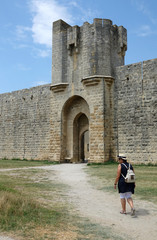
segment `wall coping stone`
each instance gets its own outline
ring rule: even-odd
[[[50,90],[54,92],[59,92],[64,91],[69,84],[67,83],[57,83],[59,84],[55,84],[50,86]]]
[[[107,81],[107,83],[112,83],[114,79],[112,76],[100,75],[94,75],[92,76],[86,77],[81,80],[82,83],[86,86],[91,86],[99,84],[100,81],[103,80]]]

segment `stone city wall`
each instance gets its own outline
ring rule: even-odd
[[[75,26],[73,27],[61,20],[54,22],[53,28],[52,85],[49,84],[33,88],[0,95],[0,158],[6,158],[11,159],[15,158],[40,160],[63,161],[67,158],[71,161],[80,161],[79,150],[80,140],[84,130],[89,132],[89,162],[102,162],[110,160],[115,160],[118,153],[125,153],[130,160],[137,162],[157,162],[157,149],[156,151],[157,142],[157,59],[142,62],[125,66],[121,66],[124,62],[124,57],[127,46],[127,33],[125,28],[112,25],[112,21],[105,19],[94,19],[93,25],[85,22],[82,27]],[[75,137],[79,134],[79,140]]]
[[[68,139],[72,139],[72,135],[70,135],[70,131],[74,131],[73,124],[75,117],[79,114],[85,114],[89,122],[89,158],[91,162],[100,162],[107,161],[110,157],[111,148],[110,139],[111,124],[110,119],[110,104],[111,98],[108,84],[104,80],[103,78],[94,78],[89,81],[87,78],[87,83],[81,80],[77,82],[75,87],[71,84],[67,85],[65,89],[56,93],[55,90],[50,89],[50,85],[46,85],[28,89],[13,92],[0,95],[0,158],[14,159],[15,158],[21,159],[48,160],[55,161],[66,160],[61,158],[66,144],[68,145]],[[66,141],[62,143],[63,133],[63,129],[66,124],[68,130],[66,134]],[[63,155],[72,159],[74,154],[73,149],[71,149],[71,153],[69,156]],[[71,111],[73,118],[69,119],[69,111]],[[76,102],[78,98],[79,106]],[[69,103],[66,107],[67,101]],[[63,116],[63,110],[64,112],[64,119]]]
[[[44,159],[46,160],[49,159],[49,152],[50,148],[49,144],[50,136],[50,117],[51,113],[50,102],[50,96],[51,92],[50,89],[50,85],[41,86],[29,89],[25,89],[20,91],[16,91],[11,93],[1,94],[0,97],[0,158],[6,158],[11,159],[15,158],[22,159],[39,159],[37,160]]]
[[[157,162],[157,99],[157,59],[152,60],[146,61],[117,68],[117,73],[115,87],[116,95],[118,97],[114,100],[118,102],[117,103],[116,115],[118,119],[117,123],[118,125],[118,137],[119,153],[125,153],[131,161],[140,162],[150,162],[154,163]]]

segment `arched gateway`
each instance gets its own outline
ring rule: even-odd
[[[89,107],[87,103],[82,97],[78,96],[72,96],[64,105],[62,111],[62,127],[61,154],[61,161],[64,162],[84,162],[88,160],[89,158],[89,118],[90,114],[89,111]]]
[[[90,163],[95,162],[102,162],[112,160],[116,158],[116,152],[117,130],[116,125],[117,121],[115,113],[116,107],[114,104],[117,100],[116,96],[113,91],[117,89],[115,82],[116,67],[124,64],[124,57],[127,46],[127,38],[126,30],[121,26],[112,25],[112,21],[108,19],[94,19],[93,24],[85,23],[81,27],[77,26],[72,26],[61,20],[59,20],[53,23],[53,50],[52,73],[52,84],[50,88],[52,91],[51,100],[52,104],[55,108],[55,112],[51,117],[52,125],[50,142],[51,158],[57,161],[64,162],[82,162],[88,159]]]
[[[52,71],[52,83],[37,87],[0,95],[0,158],[12,158],[33,160],[46,160],[60,162],[82,162],[88,159],[90,163],[102,163],[108,161],[115,160],[119,152],[125,152],[127,156],[135,161],[147,163],[148,162],[157,163],[157,136],[156,132],[157,126],[156,116],[157,112],[156,102],[157,83],[157,59],[146,61],[124,66],[125,51],[127,50],[127,31],[124,27],[113,24],[111,20],[105,19],[95,18],[92,24],[86,22],[81,26],[72,26],[60,19],[53,23]]]

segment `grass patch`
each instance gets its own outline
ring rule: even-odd
[[[136,186],[136,193],[141,199],[145,199],[146,200],[151,201],[157,204],[157,168],[156,166],[141,166],[137,165],[139,166],[135,166],[135,172],[137,177]]]
[[[136,182],[135,195],[142,199],[143,199],[154,202],[156,205],[157,203],[157,187],[156,182],[157,184],[157,167],[153,165],[145,165],[141,164],[143,165],[134,165],[135,172],[136,176]],[[87,171],[91,178],[91,183],[94,184],[97,189],[108,191],[115,193],[115,191],[113,188],[114,181],[116,176],[118,164],[112,163],[114,164],[94,165],[90,165]]]
[[[87,163],[87,166],[98,166],[111,165],[117,165],[117,162],[113,161],[106,161],[108,162],[98,163]]]
[[[10,192],[5,192],[1,191],[0,194],[0,227],[2,231],[12,231],[19,230],[25,226],[27,229],[26,225],[37,226],[46,226],[47,224],[51,224],[55,226],[58,224],[61,217],[61,213],[60,212],[42,207],[39,203],[26,196],[20,194],[16,194],[16,195]],[[51,218],[46,216],[51,215]]]
[[[94,224],[87,219],[79,216],[78,215],[69,199],[67,192],[70,188],[68,186],[57,181],[55,171],[42,169],[17,169],[10,171],[2,171],[0,175],[0,231],[18,237],[22,240],[46,240],[44,239],[53,240],[84,240],[88,239],[92,240],[99,239],[99,240],[106,239],[122,239],[114,235],[112,229],[103,227],[98,224]],[[51,176],[51,181],[49,180]]]
[[[40,160],[29,160],[23,159],[25,160],[15,159],[10,159],[12,160],[4,159],[0,159],[0,168],[16,168],[20,167],[18,168],[25,167],[32,167],[37,166],[50,165],[59,164],[59,162],[53,162],[46,160],[38,161]]]
[[[34,171],[34,169],[30,169],[26,170],[15,170],[11,172],[1,172],[0,179],[0,228],[1,232],[6,232],[7,234],[10,232],[15,234],[21,238],[19,239],[31,239],[36,240],[47,239],[51,239],[52,236],[57,229],[62,229],[63,223],[65,227],[67,226],[66,221],[64,224],[65,219],[68,219],[68,215],[69,215],[66,202],[66,198],[64,201],[64,196],[63,192],[65,191],[66,187],[65,185],[57,183],[57,182],[52,184],[48,179],[48,171],[39,169],[38,171]]]
[[[85,240],[87,239],[94,240],[98,239],[101,240],[105,239],[110,240],[108,239],[116,240],[120,240],[125,239],[118,236],[113,232],[111,228],[105,227],[95,223],[91,223],[88,219],[80,218],[78,224],[77,222],[77,226],[79,226],[78,232],[78,236],[77,240]]]

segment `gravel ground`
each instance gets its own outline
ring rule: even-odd
[[[62,165],[57,165],[53,167],[58,174],[58,179],[62,182],[71,186],[71,190],[68,194],[69,196],[69,200],[73,202],[75,206],[79,213],[88,218],[92,221],[98,223],[102,225],[111,227],[117,234],[123,237],[126,235],[127,239],[146,240],[157,240],[157,206],[152,203],[135,199],[134,200],[134,204],[136,209],[136,213],[135,217],[131,217],[129,206],[127,210],[127,215],[120,214],[121,207],[120,206],[119,194],[113,194],[94,189],[88,181],[88,176],[83,169],[87,168],[86,164],[64,164]]]
[[[135,239],[138,240],[156,240],[157,232],[157,206],[152,203],[136,199],[136,194],[134,200],[134,204],[136,209],[136,213],[135,217],[131,217],[129,206],[127,210],[127,215],[120,215],[120,205],[119,194],[114,194],[97,190],[89,183],[89,176],[85,173],[84,169],[87,168],[86,164],[62,164],[58,165],[40,167],[36,167],[36,168],[52,170],[56,172],[55,179],[57,175],[57,181],[59,181],[70,186],[70,190],[66,193],[68,198],[70,203],[71,201],[75,207],[77,212],[81,215],[88,218],[93,222],[100,224],[103,226],[111,227],[113,231],[120,236],[125,237],[129,240]],[[0,236],[0,240],[17,240],[7,237]],[[54,181],[54,177],[51,171],[49,176],[50,180]]]
[[[12,238],[8,237],[0,236],[0,240],[15,240]]]

